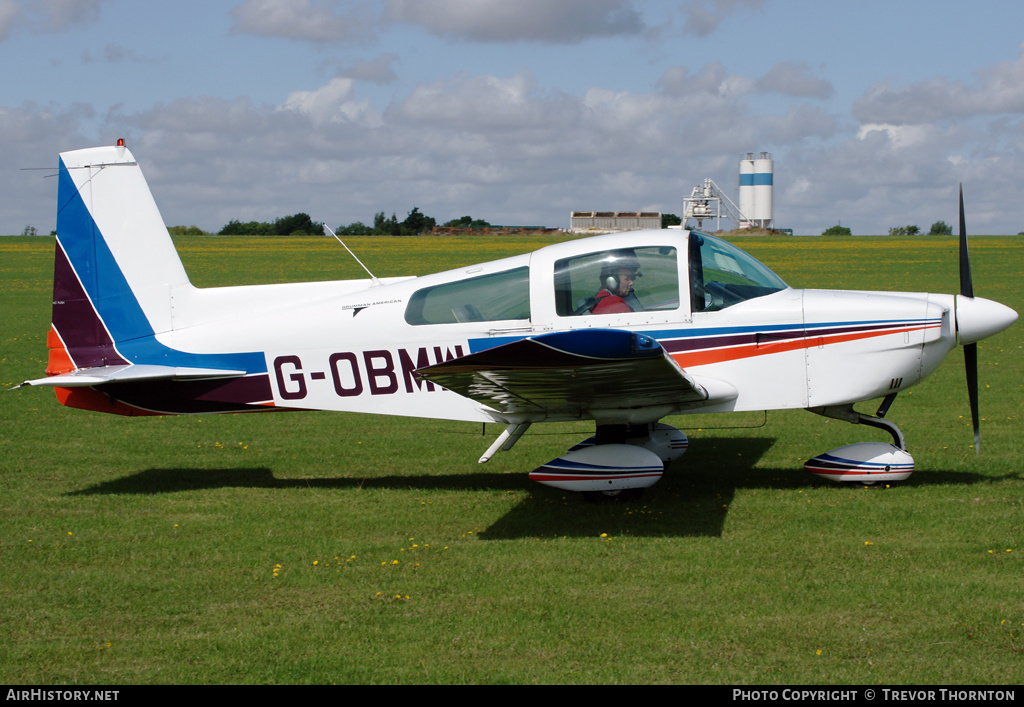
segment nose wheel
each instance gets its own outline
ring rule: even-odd
[[[849,481],[844,483],[844,485],[851,488],[875,488],[880,486],[881,482],[879,481]]]

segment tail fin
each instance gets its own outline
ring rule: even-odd
[[[240,351],[221,341],[225,350],[200,352],[175,347],[172,343],[176,310],[186,310],[178,329],[197,324],[208,300],[196,297],[140,169],[121,140],[117,146],[62,153],[59,172],[57,234],[54,271],[52,326],[48,337],[49,355],[47,378],[27,381],[21,385],[54,387],[60,402],[66,406],[127,415],[244,411],[274,406],[265,355],[260,351]],[[246,304],[245,292],[233,297],[219,297],[221,315],[236,311]]]
[[[175,288],[191,286],[140,168],[123,142],[117,146],[86,149],[60,154],[57,225],[53,294],[52,327],[48,340],[50,356],[46,374],[53,375],[80,368],[130,363],[118,344],[149,337],[171,329],[171,294]]]

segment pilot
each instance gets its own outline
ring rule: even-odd
[[[603,263],[600,276],[601,288],[594,297],[595,303],[590,310],[592,314],[625,313],[644,309],[633,291],[634,282],[642,276],[639,260],[632,249],[624,249],[610,252]]]

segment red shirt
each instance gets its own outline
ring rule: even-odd
[[[606,289],[601,289],[596,296],[597,302],[591,311],[592,314],[623,313],[627,313],[633,311],[623,298],[613,294]]]

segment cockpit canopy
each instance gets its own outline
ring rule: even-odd
[[[660,245],[600,251],[556,260],[554,277],[556,312],[560,317],[602,313],[597,303],[602,289],[613,295],[620,295],[633,311],[671,311],[680,308],[678,248]],[[706,234],[691,232],[687,238],[688,270],[691,312],[718,311],[747,300],[767,295],[787,288],[786,283],[768,268],[747,253],[723,240]],[[635,284],[631,293],[617,292],[620,283],[614,271],[621,265],[623,272],[628,272]]]
[[[546,321],[551,315],[549,296],[534,300],[542,292],[553,293],[555,317],[600,316],[604,313],[670,313],[685,307],[688,299],[690,312],[713,312],[788,288],[786,284],[768,268],[742,250],[719,238],[698,232],[669,236],[667,231],[647,231],[562,244],[538,251],[532,258],[526,255],[469,269],[464,276],[420,288],[411,295],[404,317],[412,325],[531,320],[539,316]],[[615,303],[611,308],[598,303],[605,298]],[[546,251],[551,253],[546,261],[536,257]],[[587,243],[596,249],[586,252]]]

